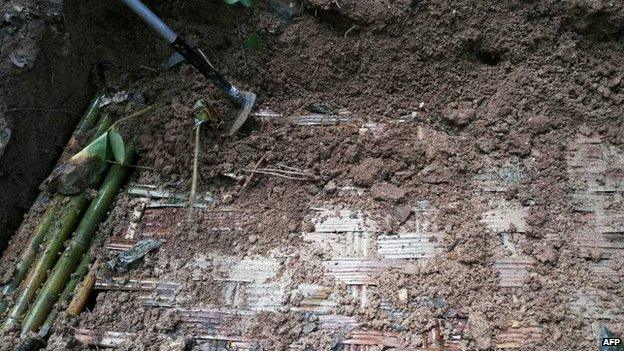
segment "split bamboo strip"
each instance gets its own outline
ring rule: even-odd
[[[69,280],[71,275],[79,264],[81,259],[90,246],[93,237],[99,224],[105,217],[109,208],[119,191],[128,173],[129,167],[116,164],[111,168],[98,193],[91,203],[75,231],[74,237],[64,254],[55,265],[53,270],[37,297],[29,313],[22,324],[22,337],[26,336],[30,331],[36,331],[42,326]],[[134,146],[129,146],[126,152],[127,160],[132,160],[134,156]]]

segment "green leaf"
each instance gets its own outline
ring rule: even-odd
[[[195,116],[195,121],[196,125],[202,124],[210,119],[210,115],[206,107],[205,101],[201,99],[195,103],[195,104],[193,108]]]
[[[111,146],[112,152],[115,159],[119,164],[125,164],[126,158],[125,146],[123,138],[117,129],[113,127],[108,133],[109,139]]]
[[[261,39],[258,33],[254,33],[245,40],[243,44],[245,48],[256,52],[260,51],[262,47],[261,40]]]

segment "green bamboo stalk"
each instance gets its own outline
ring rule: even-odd
[[[20,256],[19,261],[16,266],[13,276],[8,284],[3,287],[2,292],[3,297],[12,294],[18,287],[27,274],[29,269],[37,254],[41,245],[44,241],[49,230],[58,212],[59,198],[55,197],[43,214],[37,226],[30,236],[25,248]],[[89,131],[93,129],[100,118],[100,105],[103,95],[99,93],[91,102],[85,114],[84,114],[67,145],[68,146],[59,160],[59,164],[64,159],[68,159],[67,150],[81,138],[85,136]],[[8,304],[5,298],[0,301],[0,314],[4,313]],[[98,126],[108,128],[112,122],[112,118],[110,121],[104,121]],[[38,198],[43,198],[42,193]],[[97,131],[96,135],[101,132]],[[16,247],[14,251],[18,251]]]
[[[88,132],[94,128],[100,119],[100,104],[104,95],[102,94],[97,94],[92,100],[85,114],[79,122],[63,153],[59,159],[56,166],[57,166],[66,161],[71,156],[69,153],[72,149],[74,147],[79,145],[82,138],[84,138]]]
[[[57,263],[37,297],[30,311],[22,324],[22,339],[31,331],[36,331],[45,321],[59,297],[84,254],[88,249],[98,225],[105,217],[111,204],[119,191],[128,172],[128,166],[116,164],[111,168],[97,196],[93,200],[76,229],[74,237],[61,259]],[[131,160],[134,155],[134,147],[130,146],[126,151],[127,160]]]
[[[30,302],[34,297],[37,291],[46,278],[49,271],[57,260],[63,245],[71,233],[81,214],[87,203],[86,194],[82,193],[81,194],[68,197],[68,202],[65,208],[61,212],[57,227],[52,230],[45,250],[35,263],[28,276],[23,287],[22,292],[17,299],[14,306],[9,313],[5,322],[5,328],[10,328],[18,323],[20,317],[27,309]]]
[[[60,309],[63,303],[68,303],[76,288],[87,274],[89,271],[91,265],[95,259],[94,255],[89,251],[86,252],[75,271],[71,276],[67,284],[62,292],[59,296],[58,301],[44,322],[38,334],[41,337],[46,337],[53,324],[60,312]],[[93,240],[91,247],[93,248],[97,248],[103,245],[105,237],[101,232]]]
[[[58,204],[53,199],[53,203],[46,209],[40,222],[33,232],[27,244],[26,248],[22,253],[20,260],[17,264],[11,281],[3,287],[2,294],[3,296],[7,296],[13,293],[19,286],[22,280],[26,277],[27,273],[38,252],[41,245],[45,239],[49,229],[53,222],[58,209]],[[7,304],[6,300],[2,300],[0,303],[0,313],[2,313],[6,310]]]
[[[72,232],[82,213],[88,202],[84,192],[79,194],[71,196],[58,196],[58,202],[62,204],[59,209],[57,215],[57,220],[54,226],[49,229],[47,245],[45,250],[33,265],[26,279],[22,288],[22,293],[17,299],[13,307],[7,316],[4,326],[7,330],[17,324],[22,314],[26,311],[31,300],[34,298],[37,291],[44,282],[49,272],[53,267],[57,260],[64,243]],[[97,127],[96,136],[104,133],[112,124],[112,118],[107,113],[101,117]]]

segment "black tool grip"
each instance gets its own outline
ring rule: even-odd
[[[187,41],[180,36],[178,36],[175,41],[171,44],[172,48],[182,55],[186,61],[192,65],[201,73],[226,94],[240,106],[245,105],[245,99],[238,89],[234,87],[228,82],[216,71],[199,50],[190,46]]]

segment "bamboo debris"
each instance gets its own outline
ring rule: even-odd
[[[2,296],[5,297],[13,293],[26,276],[30,267],[47,235],[50,228],[59,211],[59,203],[60,197],[55,197],[48,206],[35,229],[31,235],[23,251],[16,248],[15,252],[22,251],[11,280],[2,288]],[[80,143],[80,139],[85,137],[87,133],[93,129],[100,118],[100,105],[103,95],[98,94],[91,102],[86,112],[79,123],[57,164],[59,164],[69,157],[69,150]],[[0,302],[0,315],[7,309],[7,302],[4,297]],[[46,196],[42,193],[38,197],[37,201],[41,200]],[[110,122],[104,122],[99,125],[103,126]],[[95,134],[99,134],[99,130]]]
[[[2,295],[7,296],[13,293],[19,286],[19,285],[26,276],[30,267],[36,256],[40,247],[44,241],[51,225],[52,225],[58,211],[58,205],[54,200],[44,213],[40,223],[37,226],[33,232],[16,266],[13,276],[8,284],[5,285],[2,290]],[[3,300],[0,303],[0,314],[6,310],[7,305],[7,301]]]
[[[86,194],[83,192],[79,194],[71,196],[56,196],[57,202],[62,203],[59,207],[56,217],[58,218],[47,234],[47,242],[45,250],[33,265],[23,285],[21,295],[17,298],[15,303],[8,315],[5,322],[4,327],[8,329],[17,324],[22,314],[25,313],[31,300],[34,298],[39,288],[44,282],[49,272],[58,259],[58,255],[62,248],[64,243],[72,232],[82,213],[87,204]],[[108,129],[112,124],[112,118],[108,115],[103,115],[98,123],[96,137]]]
[[[90,246],[93,237],[99,224],[105,217],[111,204],[118,193],[128,173],[128,167],[123,165],[114,165],[110,170],[103,183],[97,195],[92,201],[75,231],[74,237],[64,254],[58,261],[32,306],[22,325],[22,337],[26,336],[30,331],[35,331],[42,325],[54,306],[72,274],[79,264],[81,259]],[[134,159],[134,147],[131,146],[126,149],[128,160]]]
[[[76,317],[80,315],[85,308],[87,302],[89,297],[93,291],[95,287],[96,282],[96,278],[95,274],[91,273],[85,277],[75,294],[67,309],[69,315]]]

